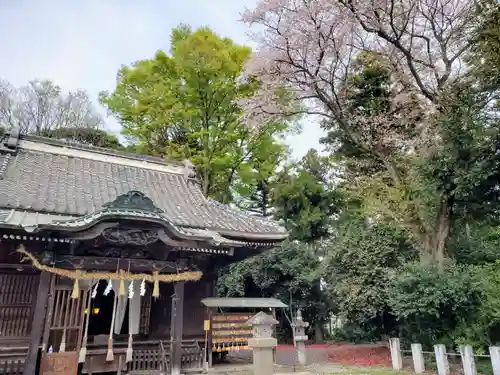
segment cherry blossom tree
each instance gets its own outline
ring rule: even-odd
[[[250,25],[259,25],[262,31],[253,35],[260,47],[247,65],[247,74],[259,76],[263,84],[259,98],[247,103],[248,116],[276,115],[290,109],[279,105],[276,94],[283,86],[292,91],[298,100],[307,100],[306,113],[318,114],[341,121],[346,77],[349,73],[353,59],[360,53],[368,51],[386,56],[404,89],[418,92],[432,103],[437,103],[440,92],[446,85],[457,80],[464,70],[463,57],[472,44],[468,36],[476,25],[475,4],[473,0],[263,0],[253,9],[244,11],[243,20]]]
[[[445,244],[449,231],[453,200],[446,189],[435,188],[432,214],[424,219],[418,203],[412,200],[405,178],[414,180],[414,173],[404,173],[405,166],[400,165],[402,150],[408,154],[408,142],[402,142],[401,134],[394,133],[398,122],[407,121],[405,113],[413,113],[412,108],[425,108],[424,114],[420,109],[411,122],[419,122],[420,134],[426,134],[426,141],[439,143],[440,135],[428,131],[434,121],[446,111],[447,100],[443,100],[450,88],[459,84],[467,72],[465,57],[471,49],[473,38],[469,37],[477,26],[478,20],[475,0],[261,0],[255,8],[244,11],[243,21],[259,30],[253,36],[260,46],[246,67],[247,77],[257,77],[261,84],[260,94],[242,103],[250,126],[257,126],[266,119],[297,113],[320,115],[325,123],[334,124],[350,142],[380,161],[390,182],[384,182],[385,194],[394,196],[396,188],[405,201],[404,206],[407,210],[403,216],[393,215],[396,221],[404,223],[435,261],[442,264],[445,251]],[[392,110],[368,117],[362,111],[354,114],[349,104],[353,89],[351,79],[361,56],[368,55],[390,72],[393,106],[398,109],[399,117]],[[371,135],[376,128],[385,140],[376,144],[367,142],[367,134]],[[384,206],[384,213],[397,209],[401,202],[397,201],[390,207]],[[293,97],[293,101],[281,99],[284,92]],[[301,107],[294,105],[294,101],[301,102]],[[385,204],[382,200],[379,207]]]

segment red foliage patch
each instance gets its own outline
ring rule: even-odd
[[[340,345],[333,348],[329,351],[328,357],[330,362],[346,366],[367,367],[377,367],[388,368],[392,367],[389,349],[383,346],[368,346],[364,345],[360,346],[352,345]]]

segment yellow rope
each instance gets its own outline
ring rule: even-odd
[[[39,270],[48,272],[75,280],[101,280],[103,279],[126,280],[130,281],[143,280],[154,284],[156,290],[157,286],[157,282],[164,282],[197,281],[202,278],[202,272],[197,271],[191,272],[185,272],[174,274],[160,274],[157,272],[153,272],[153,274],[135,274],[121,270],[122,271],[117,273],[103,272],[88,272],[81,270],[69,270],[42,265],[34,256],[25,249],[24,245],[21,245],[16,251],[22,254],[31,261],[33,266]]]

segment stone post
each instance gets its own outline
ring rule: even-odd
[[[477,375],[477,374],[474,357],[473,350],[471,346],[467,345],[468,346],[462,346],[460,347],[460,351],[463,367],[464,375]]]
[[[292,324],[292,327],[294,331],[294,342],[297,352],[298,357],[298,361],[301,366],[305,366],[307,361],[306,354],[306,349],[305,342],[309,339],[304,330],[309,326],[309,323],[303,321],[302,315],[300,310],[298,310],[297,315]]]
[[[273,350],[277,345],[277,338],[272,337],[274,328],[278,323],[273,317],[263,312],[260,312],[247,321],[247,324],[253,326],[254,337],[248,340],[248,344],[253,350],[253,363],[254,375],[273,375]]]
[[[437,344],[439,345],[434,345],[434,348],[438,373],[440,375],[449,375],[450,371],[448,359],[445,345],[441,344]]]
[[[489,351],[491,359],[491,362],[493,371],[493,375],[500,375],[500,347],[496,346],[491,346],[493,347],[489,347]]]
[[[412,356],[414,367],[414,371],[419,374],[425,372],[425,366],[422,348],[422,345],[418,343],[414,343],[412,344],[411,345]]]
[[[394,370],[399,371],[403,368],[401,351],[399,338],[390,338],[389,341],[390,350],[392,365]]]

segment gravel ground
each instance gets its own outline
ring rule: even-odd
[[[290,346],[280,346],[276,349],[275,364],[275,374],[283,375],[287,374],[304,375],[332,375],[340,373],[346,373],[346,375],[388,375],[386,374],[371,374],[371,369],[360,369],[352,366],[346,367],[340,364],[332,363],[329,357],[337,351],[341,351],[345,349],[345,345],[312,345],[307,347],[307,362],[305,367],[299,365],[296,351],[294,347]],[[224,363],[214,365],[214,369],[209,372],[214,374],[227,375],[237,374],[240,375],[253,375],[252,366],[252,351],[240,351],[229,353]],[[365,347],[370,348],[374,345],[359,345],[358,348]]]

